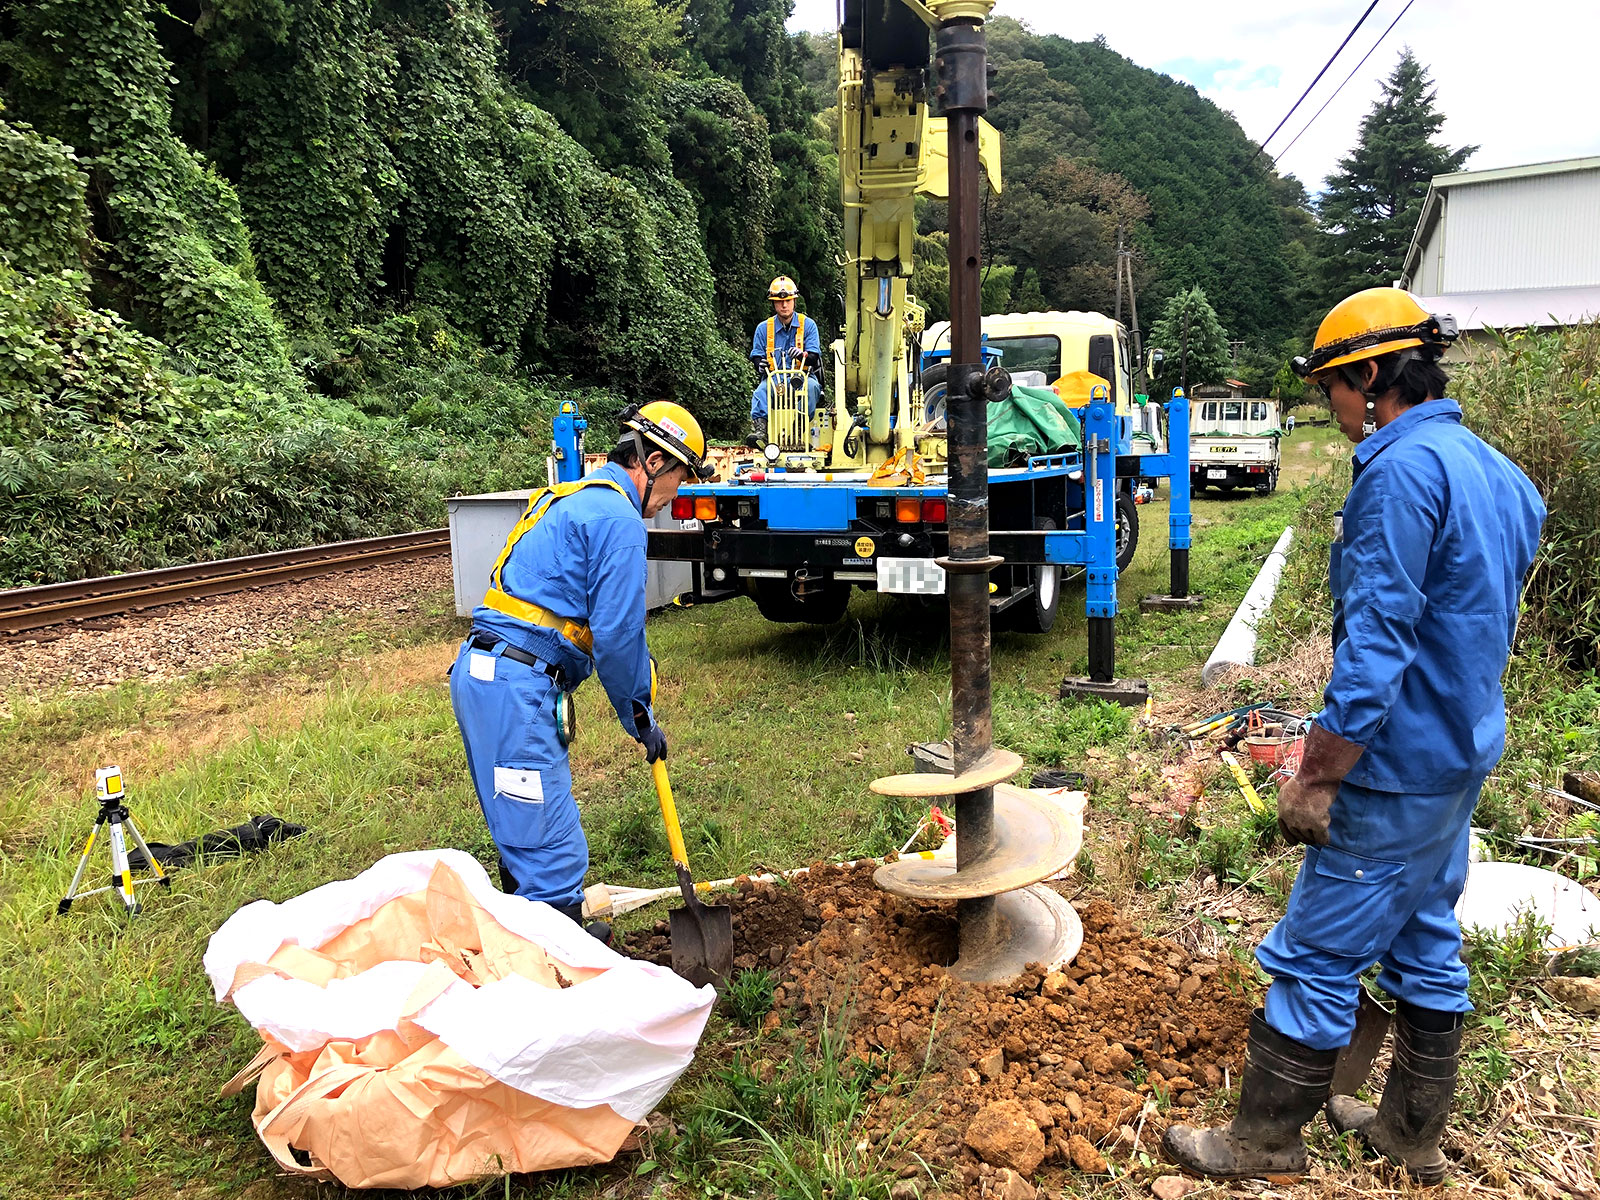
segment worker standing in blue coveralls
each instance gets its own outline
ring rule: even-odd
[[[1457,331],[1452,317],[1432,317],[1404,290],[1374,287],[1345,299],[1322,321],[1311,356],[1295,360],[1295,370],[1326,393],[1337,425],[1354,442],[1353,483],[1335,529],[1330,559],[1335,664],[1298,770],[1278,795],[1279,828],[1287,840],[1308,847],[1285,914],[1256,952],[1273,984],[1252,1025],[1237,1117],[1218,1129],[1171,1126],[1163,1143],[1169,1155],[1189,1171],[1218,1178],[1293,1176],[1307,1169],[1302,1129],[1325,1104],[1334,1130],[1349,1131],[1422,1184],[1439,1183],[1448,1171],[1439,1143],[1455,1090],[1463,1013],[1471,1009],[1454,908],[1465,883],[1472,813],[1482,784],[1504,749],[1506,722],[1501,680],[1515,633],[1521,589],[1538,545],[1545,508],[1535,487],[1514,464],[1465,428],[1438,361]],[[1330,1093],[1335,1059],[1353,1033],[1363,970],[1381,963],[1378,985],[1396,1001],[1393,1064],[1377,1107]]]
[[[757,325],[753,336],[750,356],[761,378],[751,398],[751,430],[746,443],[755,448],[764,448],[768,439],[768,390],[772,371],[800,368],[806,371],[808,416],[814,414],[820,400],[821,384],[815,373],[820,363],[820,340],[816,321],[796,311],[798,288],[788,276],[778,276],[769,285],[768,299],[773,305],[774,315]]]
[[[493,566],[485,599],[473,611],[473,626],[450,672],[450,693],[473,783],[500,856],[503,887],[527,898],[546,902],[578,922],[589,853],[572,790],[567,748],[575,728],[573,691],[596,672],[625,731],[643,746],[648,762],[667,757],[666,739],[652,712],[652,664],[646,637],[646,521],[667,506],[687,479],[707,477],[704,432],[685,408],[660,400],[624,412],[621,438],[605,466],[579,480],[536,491]],[[589,931],[609,941],[609,928],[597,922]]]

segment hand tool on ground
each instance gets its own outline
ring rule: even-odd
[[[733,966],[732,913],[727,906],[707,906],[700,900],[691,876],[679,821],[664,758],[652,763],[653,777],[685,907],[669,911],[672,969],[698,987],[708,983],[720,988],[728,982]]]
[[[1380,1004],[1363,985],[1360,990],[1354,1031],[1348,1044],[1340,1050],[1335,1061],[1331,1092],[1335,1095],[1354,1095],[1367,1080],[1372,1065],[1382,1048],[1392,1021],[1392,1014]]]
[[[1257,815],[1266,815],[1268,808],[1254,788],[1238,761],[1231,753],[1224,751],[1221,756],[1237,783],[1247,802]]]
[[[604,918],[626,914],[662,900],[681,894],[679,886],[655,888],[635,888],[602,884],[597,886],[604,889],[606,898],[585,910],[585,916]],[[758,884],[790,881],[806,876],[813,868],[808,866],[780,872],[769,872],[696,883],[693,888],[702,896],[714,890],[736,887],[743,880]],[[948,841],[939,849],[898,854],[892,858],[916,858],[928,861],[953,859],[955,845]],[[853,860],[827,864],[842,871],[867,866],[876,867],[892,860],[891,856]]]

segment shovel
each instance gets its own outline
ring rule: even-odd
[[[731,910],[726,906],[707,906],[698,897],[689,869],[685,847],[664,759],[658,759],[653,765],[653,777],[685,907],[673,909],[669,912],[672,970],[696,986],[710,984],[720,989],[728,981],[733,965],[733,948]]]
[[[1381,1050],[1391,1025],[1391,1014],[1362,985],[1356,1017],[1355,1029],[1347,1046],[1341,1049],[1335,1061],[1331,1091],[1333,1095],[1353,1095],[1365,1084],[1374,1061]]]

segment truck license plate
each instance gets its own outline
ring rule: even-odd
[[[1208,469],[1206,473],[1206,477],[1211,480],[1221,480],[1226,479],[1228,472],[1224,469]]]
[[[946,592],[945,571],[930,559],[881,557],[876,560],[878,591],[887,593],[921,595],[940,595]]]

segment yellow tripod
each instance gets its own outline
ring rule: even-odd
[[[125,785],[120,766],[108,766],[96,770],[96,784],[100,807],[95,823],[85,844],[67,894],[58,904],[58,914],[66,914],[76,899],[109,891],[118,891],[129,916],[137,915],[142,909],[134,894],[135,883],[157,882],[170,889],[171,879],[162,869],[137,828],[126,805]],[[78,891],[88,867],[92,850],[102,831],[108,829],[116,884],[87,891]],[[154,878],[133,881],[124,834],[124,826],[145,858]]]

